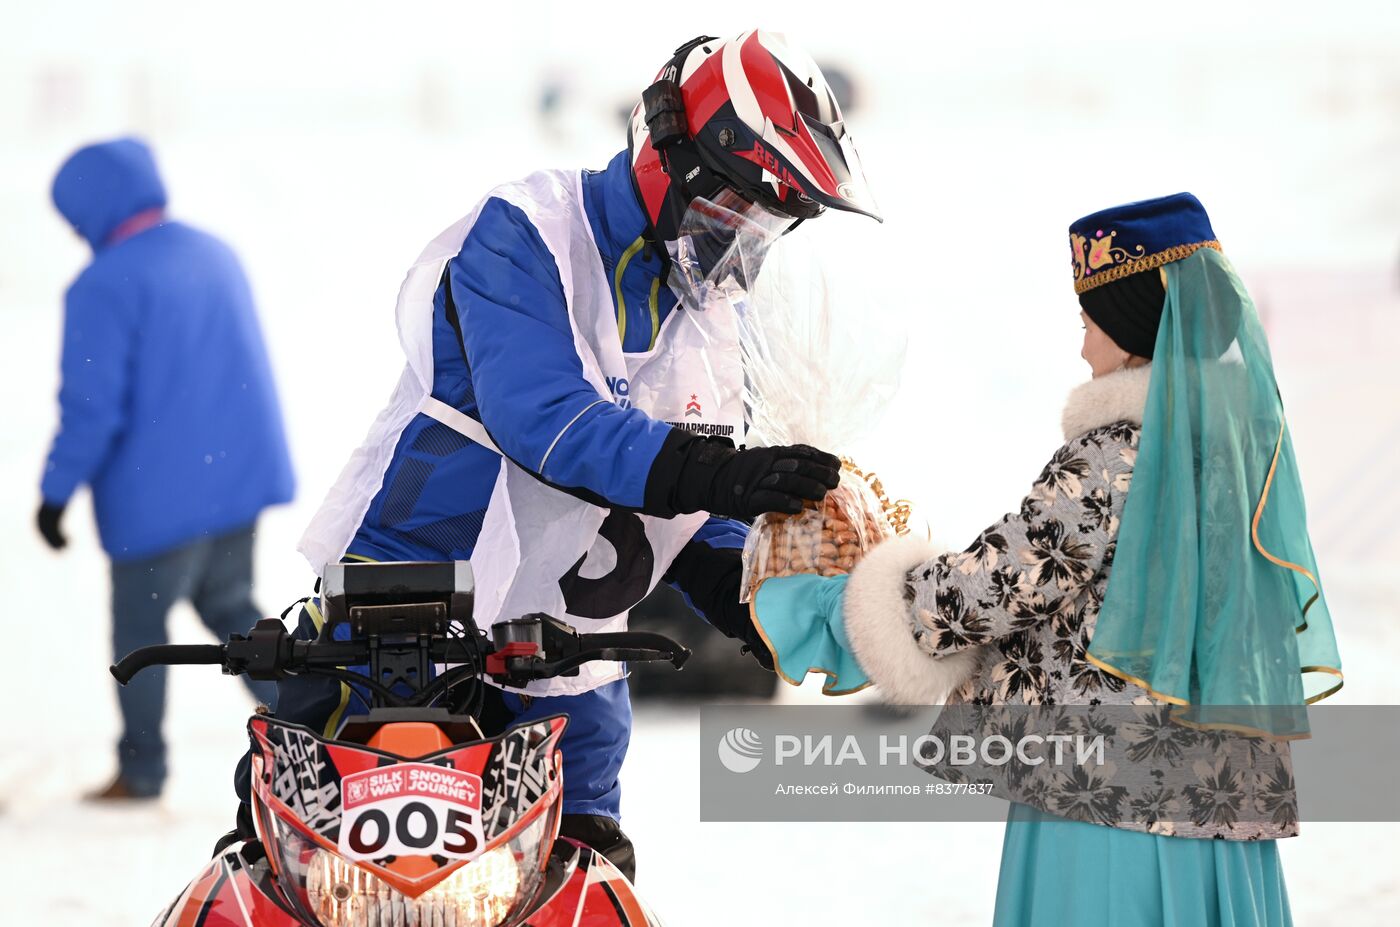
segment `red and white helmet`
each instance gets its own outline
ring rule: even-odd
[[[813,218],[829,208],[859,213],[881,220],[833,92],[813,60],[778,34],[754,30],[727,41],[702,36],[677,49],[633,112],[628,137],[637,191],[658,238],[672,241],[685,210],[696,197],[714,200],[726,188],[774,212],[799,220]]]

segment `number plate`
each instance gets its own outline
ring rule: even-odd
[[[341,855],[353,860],[368,860],[391,856],[438,856],[469,859],[479,855],[485,842],[481,819],[482,779],[474,774],[446,767],[417,763],[407,763],[350,774],[342,779],[342,816],[338,848]]]

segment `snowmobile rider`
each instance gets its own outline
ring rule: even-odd
[[[589,633],[623,630],[630,609],[663,580],[673,583],[714,627],[768,656],[739,597],[740,556],[749,521],[765,512],[794,513],[838,484],[839,459],[809,446],[735,448],[744,425],[742,368],[732,299],[773,239],[830,208],[877,216],[835,98],[813,61],[777,35],[752,30],[734,39],[697,38],[676,50],[632,114],[628,146],[601,171],[544,171],[497,188],[427,247],[401,286],[397,316],[408,364],[391,400],[329,494],[299,546],[315,569],[336,561],[472,561],[478,626],[543,611]],[[502,725],[565,713],[563,833],[597,848],[631,875],[632,847],[618,827],[621,768],[630,737],[631,713],[624,665],[595,662],[576,675],[532,684],[522,691],[491,690]],[[334,734],[342,719],[365,709],[359,693],[334,681],[300,680],[282,686],[277,714]],[[301,615],[300,634],[316,634],[323,618],[314,600]]]

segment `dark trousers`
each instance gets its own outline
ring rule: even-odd
[[[250,526],[220,536],[201,539],[147,559],[111,563],[113,605],[113,649],[117,659],[140,647],[168,643],[166,619],[172,605],[187,599],[205,624],[222,643],[230,633],[246,633],[261,616],[252,599],[254,526]],[[124,728],[118,747],[119,770],[129,786],[136,794],[158,794],[166,776],[166,751],[162,735],[166,682],[166,668],[157,666],[143,671],[128,685],[117,689]],[[275,693],[274,684],[243,679],[257,700],[271,704]]]

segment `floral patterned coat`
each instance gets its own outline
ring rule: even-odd
[[[1065,444],[1053,455],[1019,508],[986,529],[962,552],[940,552],[927,542],[905,539],[878,547],[852,573],[843,602],[847,635],[863,668],[888,699],[905,704],[1041,705],[1161,705],[1144,688],[1095,667],[1086,655],[1111,572],[1116,534],[1131,485],[1151,367],[1119,371],[1082,385],[1072,393],[1064,413]],[[1051,812],[1131,829],[1191,837],[1270,839],[1298,833],[1288,743],[1238,735],[1202,734],[1180,726],[1144,724],[1143,739],[1171,737],[1173,747],[1209,749],[1209,761],[1184,774],[1194,782],[1165,796],[1144,779],[1115,781],[1112,769],[1090,784],[1114,800],[1112,809],[1089,808],[1079,815],[1067,791],[1084,791],[1085,783],[1012,775],[994,783],[996,794]],[[1133,815],[1131,806],[1171,803],[1177,813]],[[1223,800],[1227,814],[1208,805]]]

